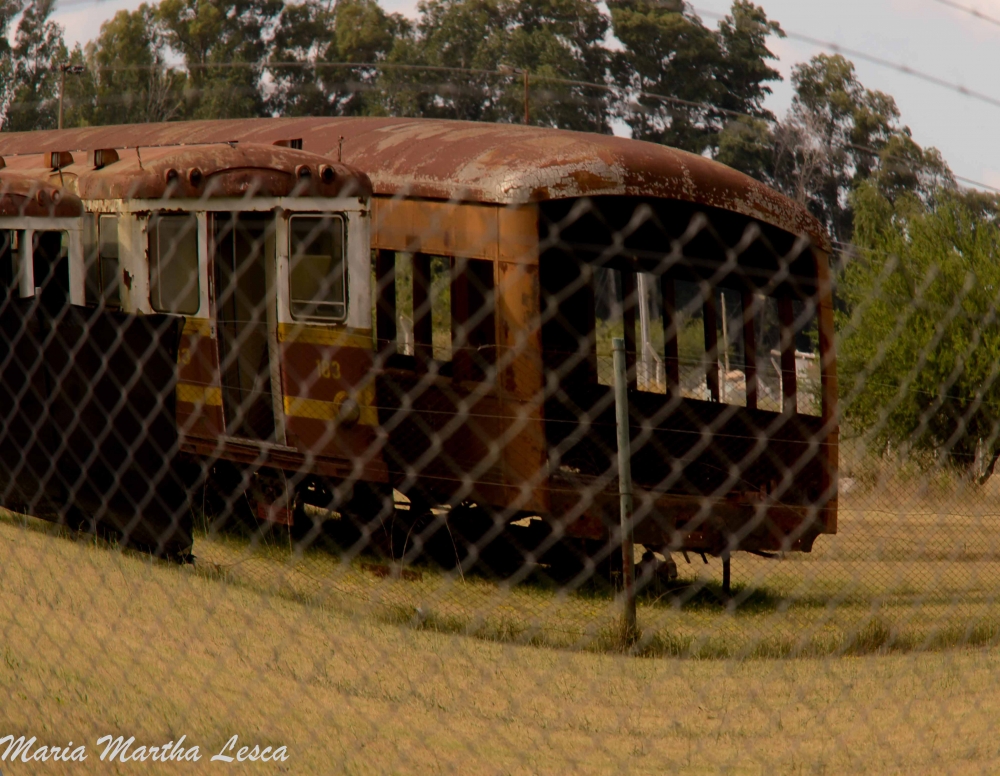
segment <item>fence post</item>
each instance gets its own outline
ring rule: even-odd
[[[618,462],[624,597],[624,635],[626,643],[631,643],[637,635],[636,618],[633,528],[633,500],[630,461],[630,442],[625,343],[623,338],[612,338],[617,432]]]

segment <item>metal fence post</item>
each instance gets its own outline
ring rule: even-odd
[[[636,633],[636,614],[633,529],[633,500],[630,461],[630,443],[625,344],[624,338],[613,338],[612,342],[618,447],[618,464],[620,499],[621,538],[623,569],[624,603],[624,618],[625,636],[627,640],[633,639]]]

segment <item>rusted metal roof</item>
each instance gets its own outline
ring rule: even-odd
[[[0,217],[81,217],[84,211],[81,200],[73,194],[61,188],[8,169],[0,169]]]
[[[339,195],[366,197],[371,196],[371,184],[366,174],[313,153],[258,143],[216,143],[196,146],[173,146],[118,150],[116,159],[95,170],[91,151],[62,152],[66,163],[57,170],[51,166],[49,153],[7,157],[9,168],[68,188],[84,199],[157,199],[173,197],[315,196],[330,197]]]
[[[820,223],[801,205],[749,177],[703,157],[656,144],[610,136],[524,126],[422,119],[382,118],[292,118],[184,122],[0,134],[0,152],[3,156],[53,151],[237,141],[270,144],[280,139],[301,138],[306,150],[336,159],[342,144],[343,161],[369,174],[376,194],[512,204],[587,196],[623,195],[681,200],[744,214],[794,234],[806,235],[817,245],[828,250],[829,240]]]

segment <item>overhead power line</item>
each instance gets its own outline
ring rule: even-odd
[[[948,7],[961,11],[993,25],[1000,26],[1000,19],[987,15],[975,9],[956,3],[951,0],[934,0],[937,2]]]
[[[828,48],[837,53],[842,53],[854,58],[863,60],[882,67],[893,70],[923,81],[958,93],[962,95],[1000,108],[1000,98],[995,97],[946,80],[903,64],[847,47],[832,41],[827,41],[799,33],[785,31],[786,37],[820,47]],[[696,13],[716,19],[725,19],[726,15],[695,8]]]
[[[270,61],[261,63],[247,63],[237,62],[204,64],[198,67],[206,69],[220,69],[234,67],[258,67],[262,69],[293,69],[297,68],[346,69],[364,68],[390,70],[438,72],[453,74],[509,77],[508,73],[497,70],[407,64],[403,63],[367,63],[277,62]],[[708,103],[688,100],[641,90],[630,90],[630,94],[679,106],[700,109],[731,117],[761,120],[773,125],[780,123],[777,119],[721,107]],[[536,82],[543,82],[597,89],[603,91],[622,91],[620,86],[532,74]],[[954,179],[968,185],[999,193],[1000,188],[963,176],[952,173]],[[869,153],[874,156],[880,156],[881,152],[877,149],[852,143],[842,144],[837,143],[837,147]],[[115,72],[139,68],[128,66],[109,66],[98,68],[103,71]],[[909,161],[900,157],[889,156],[888,160]],[[143,69],[159,66],[142,66]]]

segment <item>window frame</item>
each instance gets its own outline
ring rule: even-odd
[[[350,297],[350,279],[348,245],[348,223],[347,214],[340,212],[329,213],[307,212],[293,212],[287,217],[287,266],[286,270],[288,314],[293,321],[305,323],[325,324],[329,325],[346,323],[349,317]],[[293,295],[293,264],[295,260],[293,222],[298,219],[339,221],[341,240],[341,264],[343,296],[343,315],[336,317],[299,314],[296,310],[296,301]]]
[[[97,213],[97,257],[101,304],[110,309],[120,309],[122,305],[121,294],[121,243],[119,231],[120,216],[116,213]],[[111,286],[109,279],[105,276],[104,229],[101,222],[107,219],[113,221],[114,242],[116,249],[116,255],[113,259],[117,268],[114,274],[114,281],[113,292],[108,290]],[[112,294],[118,297],[112,301]]]
[[[146,233],[148,292],[148,302],[151,310],[156,313],[194,317],[198,317],[202,307],[202,245],[200,220],[197,213],[188,211],[152,211],[148,217]],[[170,219],[188,219],[192,223],[195,246],[194,266],[196,283],[193,293],[197,305],[191,310],[171,309],[163,309],[154,302],[154,288],[153,275],[154,271],[153,248],[154,230],[156,234],[156,257],[155,265],[158,271],[160,266],[159,222]],[[119,263],[121,251],[119,246]]]

